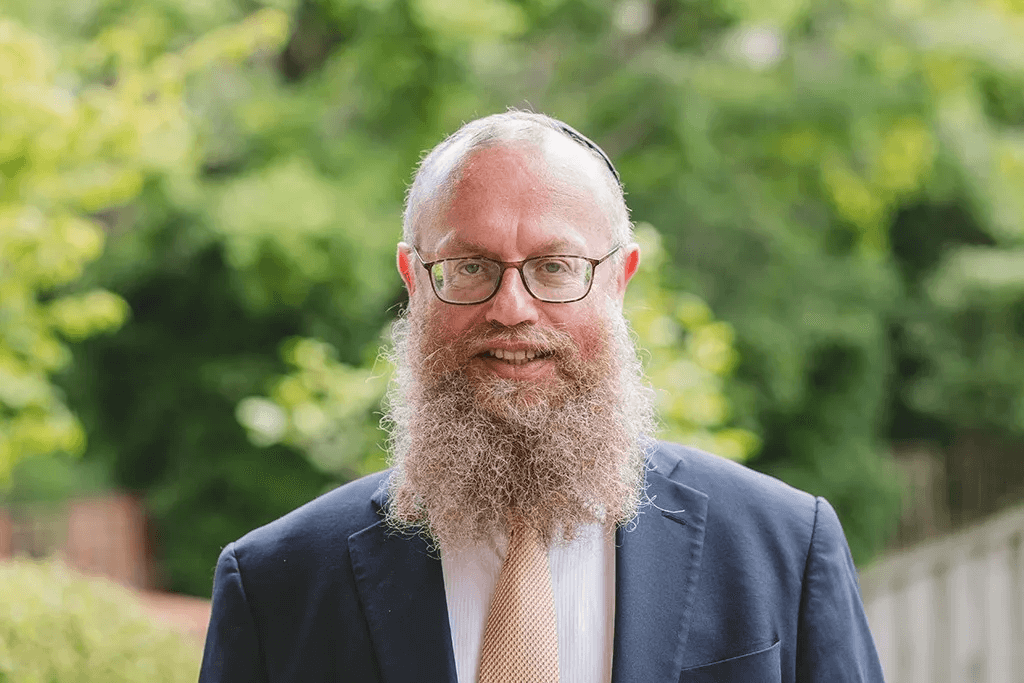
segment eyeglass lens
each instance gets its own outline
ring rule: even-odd
[[[570,256],[544,256],[525,261],[520,268],[527,288],[537,299],[552,302],[570,301],[583,297],[588,293],[593,274],[593,264],[585,258]],[[484,258],[458,258],[443,260],[432,264],[430,271],[432,284],[437,295],[443,300],[450,303],[476,303],[488,298],[498,289],[504,270],[500,263]]]

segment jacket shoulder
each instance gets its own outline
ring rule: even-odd
[[[653,470],[672,480],[703,492],[711,498],[737,504],[746,501],[753,505],[776,511],[795,508],[808,508],[813,512],[815,505],[815,497],[791,486],[774,477],[754,470],[739,463],[694,448],[666,442],[658,442],[657,447],[651,454],[650,465]]]
[[[759,543],[790,543],[807,550],[818,513],[818,499],[777,479],[730,460],[689,447],[659,441],[649,460],[654,471],[677,483],[697,490],[708,496],[708,526],[725,537],[734,536],[749,540],[757,536]]]

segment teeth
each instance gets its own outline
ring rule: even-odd
[[[532,350],[517,350],[517,351],[498,349],[488,349],[487,354],[495,358],[500,359],[515,365],[521,365],[543,355],[542,353]]]

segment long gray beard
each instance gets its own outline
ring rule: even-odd
[[[453,344],[441,338],[442,332],[430,321],[416,322],[401,316],[392,327],[395,375],[387,395],[384,425],[389,432],[390,464],[395,468],[389,486],[388,524],[398,530],[422,533],[442,547],[455,549],[507,532],[512,518],[535,529],[546,544],[571,540],[585,523],[623,524],[635,517],[644,498],[645,451],[653,439],[655,424],[652,393],[647,387],[625,320],[617,310],[592,329],[596,354],[584,360],[569,335],[555,330],[489,327]],[[547,382],[516,381],[470,371],[466,362],[473,344],[497,339],[534,341],[544,348],[556,348],[557,379]]]

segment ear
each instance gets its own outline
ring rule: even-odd
[[[623,247],[625,255],[622,262],[622,270],[620,271],[619,286],[621,295],[624,295],[626,287],[628,283],[636,272],[639,266],[641,253],[639,245],[635,243],[631,243]]]
[[[397,249],[397,253],[396,258],[398,271],[411,298],[415,289],[415,282],[413,266],[413,259],[416,258],[414,254],[411,246],[403,242],[399,242]]]

